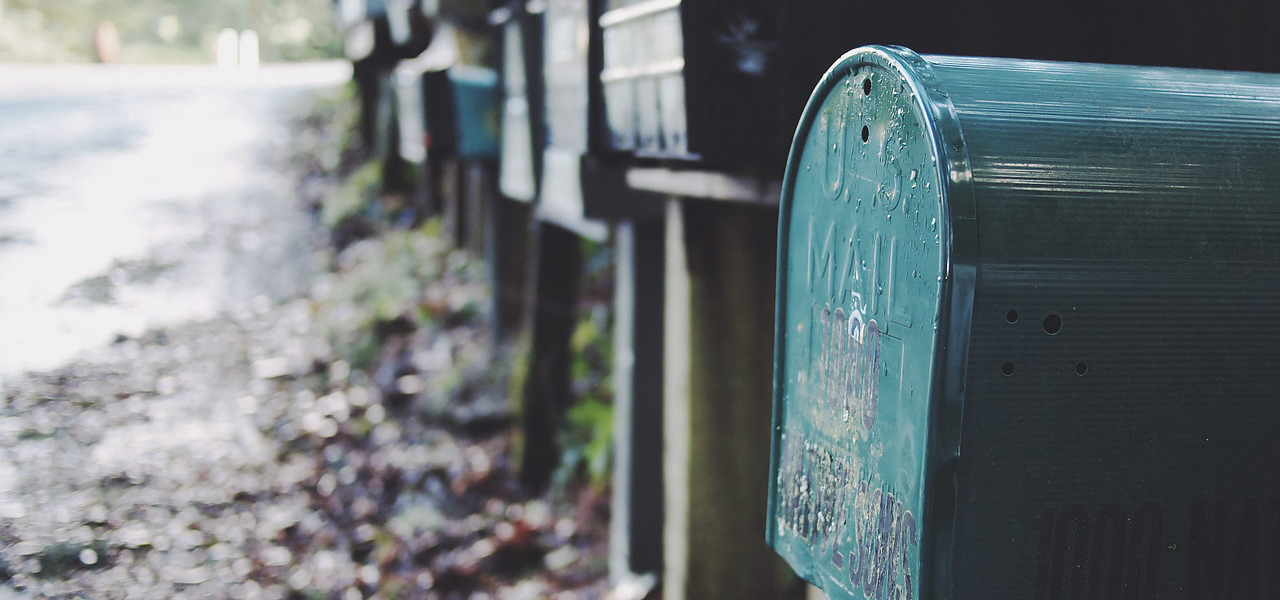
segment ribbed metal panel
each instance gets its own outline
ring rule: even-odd
[[[1276,196],[1280,183],[1280,77],[1261,74],[989,59],[927,57],[956,108],[967,147],[978,204],[983,261],[1015,262],[1040,258],[1071,259],[1276,261],[1280,254],[1280,203]]]
[[[1250,525],[1250,502],[1274,503],[1280,492],[1280,248],[1280,75],[982,59],[928,57],[958,115],[969,157],[978,223],[978,271],[959,467],[955,549],[982,548],[982,552],[956,552],[953,591],[978,591],[983,597],[1077,597],[1192,598],[1256,597],[1275,582],[1277,513],[1263,514]],[[1158,554],[1149,551],[1154,530],[1126,531],[1122,543],[1113,541],[1143,506],[1161,517]],[[1203,509],[1210,522],[1220,501],[1224,520],[1198,532],[1193,524]],[[1056,335],[1047,334],[1044,321],[1055,316],[1062,322]],[[1125,521],[1104,520],[1103,507]]]
[[[805,196],[802,146],[817,109],[839,87],[825,80],[844,78],[855,85],[871,65],[886,65],[927,116],[937,165],[948,165],[940,182],[946,267],[927,429],[919,587],[923,598],[1270,598],[1280,594],[1280,262],[1280,75],[917,55],[902,49],[872,47],[850,53],[828,74],[802,120],[783,189],[783,241],[795,235],[789,220],[817,201]],[[785,301],[800,295],[780,270],[779,350],[786,348]],[[833,597],[895,598],[891,584],[874,593],[836,588]],[[885,150],[849,168],[854,178],[872,176]],[[863,119],[871,135],[901,127],[870,112]],[[870,454],[861,458],[883,466],[905,458]],[[792,242],[779,261],[812,250]],[[804,573],[825,563],[800,561]],[[785,439],[790,424],[783,417],[778,430]],[[903,376],[889,363],[884,376]],[[780,354],[779,369],[796,359]]]

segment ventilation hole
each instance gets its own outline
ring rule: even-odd
[[[1013,363],[1005,363],[1001,369],[1002,373],[1006,376],[1012,375],[1014,371],[1014,367]]]
[[[1006,316],[1007,321],[1012,324],[1017,322],[1019,318],[1019,313],[1015,310],[1009,310]]]
[[[872,87],[872,83],[869,77],[864,80],[862,87],[864,95],[870,95]]]
[[[1061,329],[1062,324],[1061,319],[1057,314],[1049,314],[1044,320],[1043,324],[1044,330],[1047,334],[1052,335],[1058,333]]]
[[[1075,371],[1077,375],[1082,376],[1086,374],[1088,370],[1088,366],[1084,363],[1077,363],[1075,367]]]
[[[862,141],[865,143],[869,141],[869,128],[864,125],[861,132]]]

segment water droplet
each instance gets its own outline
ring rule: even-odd
[[[918,177],[919,173],[917,169],[912,169],[909,174],[909,177],[912,182],[916,181]]]
[[[937,219],[935,218],[931,218],[930,225],[931,231],[936,231],[937,223]]]

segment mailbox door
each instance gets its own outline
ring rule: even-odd
[[[513,199],[530,202],[536,197],[536,187],[532,114],[530,109],[528,81],[526,75],[525,47],[520,18],[514,18],[503,25],[503,82],[505,95],[502,117],[502,125],[499,186],[504,195]]]
[[[939,396],[940,318],[950,289],[948,196],[955,190],[933,115],[910,68],[875,52],[848,55],[823,77],[800,122],[785,176],[781,207],[776,348],[773,464],[768,532],[770,543],[800,575],[824,590],[830,598],[919,598],[927,572],[926,531],[930,526],[932,410]]]
[[[499,154],[499,123],[498,86],[499,78],[496,72],[487,68],[458,64],[448,69],[448,75],[455,97],[458,138],[458,155],[464,158],[473,159],[493,158]]]
[[[603,87],[606,119],[610,135],[607,142],[609,149],[631,151],[644,155],[684,157],[689,154],[685,93],[685,63],[680,0],[650,0],[623,2],[616,0],[608,3],[606,12],[601,18],[604,68],[600,76]]]
[[[605,225],[585,218],[582,179],[583,156],[588,152],[589,132],[589,51],[591,36],[590,6],[587,0],[549,0],[544,15],[544,51],[543,60],[545,89],[546,147],[543,153],[541,187],[536,215],[541,219],[552,222],[590,238],[602,239],[607,232]]]
[[[394,71],[397,113],[399,128],[399,154],[405,161],[415,164],[423,164],[426,159],[426,128],[424,117],[422,75],[410,65],[401,65]]]
[[[587,151],[588,137],[588,63],[587,56],[589,37],[588,7],[586,0],[550,0],[544,15],[545,30],[544,71],[547,101],[546,114],[548,147],[583,154]]]

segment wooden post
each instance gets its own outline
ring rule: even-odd
[[[764,541],[769,473],[777,212],[774,208],[704,201],[672,200],[668,205],[664,399],[665,475],[665,564],[663,596],[666,600],[709,598],[761,599],[804,598],[804,588]]]
[[[491,204],[488,198],[493,195],[493,178],[491,174],[493,170],[486,161],[472,160],[467,162],[465,169],[465,183],[463,199],[464,208],[462,212],[465,247],[477,255],[482,255],[485,250],[485,236],[486,222],[492,217],[487,212]]]
[[[614,463],[609,565],[611,579],[617,580],[631,573],[660,573],[662,566],[662,520],[663,516],[662,469],[662,354],[664,246],[662,221],[623,221],[615,228],[615,258],[617,269],[615,277],[614,384]]]
[[[380,93],[380,68],[375,60],[367,58],[353,62],[353,79],[356,85],[359,105],[359,118],[358,131],[360,139],[360,158],[365,159],[375,157],[378,140],[378,112]]]
[[[486,228],[487,260],[491,288],[493,296],[493,316],[494,338],[498,345],[510,341],[518,332],[524,318],[527,293],[528,257],[530,253],[530,232],[531,204],[510,200],[495,193],[488,196],[490,207]]]
[[[558,434],[565,410],[569,403],[569,341],[574,325],[579,284],[582,272],[581,239],[572,232],[544,221],[537,221],[533,229],[534,252],[531,262],[532,301],[530,305],[531,343],[527,377],[523,389],[522,409],[524,442],[521,469],[521,482],[528,489],[538,493],[546,488],[561,456]]]
[[[449,158],[442,161],[440,182],[441,210],[441,216],[445,238],[455,247],[460,247],[464,244],[461,217],[462,210],[463,172],[460,160],[455,158]]]

